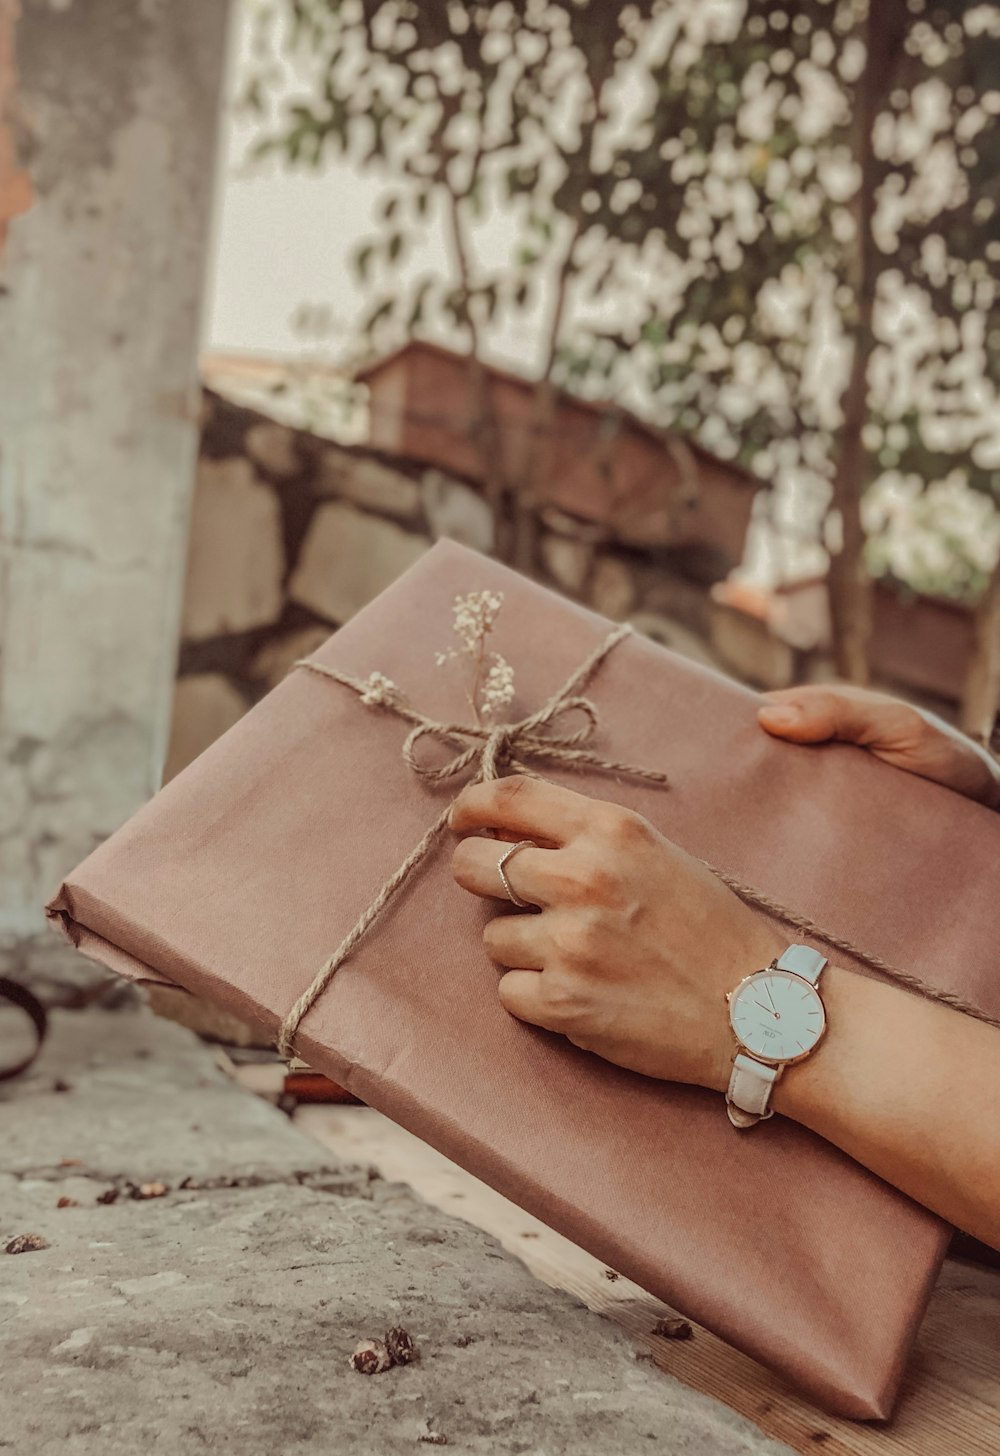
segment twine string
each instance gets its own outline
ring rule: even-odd
[[[923,998],[943,1004],[1000,1030],[1000,1019],[992,1016],[956,993],[937,988],[916,975],[902,970],[872,952],[862,949],[848,939],[826,929],[807,917],[786,907],[778,901],[702,859],[702,864],[746,903],[781,921],[790,928],[812,939],[821,941],[825,946],[855,959],[871,969]]]
[[[666,773],[605,757],[586,746],[601,722],[596,706],[581,692],[611,651],[633,631],[629,624],[622,624],[603,639],[563,684],[540,708],[516,722],[489,726],[431,719],[411,706],[393,688],[383,689],[306,657],[293,665],[331,680],[354,692],[366,705],[386,709],[412,725],[401,750],[405,764],[417,777],[434,784],[461,777],[468,784],[491,781],[510,773],[538,777],[532,762],[553,763],[576,769],[591,768],[604,773],[623,775],[670,787]],[[451,799],[399,866],[388,876],[364,911],[284,1017],[276,1043],[282,1056],[294,1056],[294,1039],[301,1023],[368,930],[428,856],[447,827],[455,799]],[[1000,1028],[1000,1021],[956,994],[939,989],[828,930],[707,861],[699,861],[742,900],[805,935],[851,957],[915,993]],[[451,756],[439,764],[420,756],[427,739],[451,749]],[[560,722],[574,715],[582,722],[574,729]]]
[[[419,712],[398,695],[308,658],[293,664],[343,685],[371,706],[384,708],[413,725],[402,747],[405,764],[419,777],[434,783],[464,775],[468,784],[494,780],[510,773],[534,775],[532,759],[635,777],[665,786],[668,778],[663,772],[606,758],[585,745],[600,724],[596,706],[580,692],[608,655],[633,629],[624,623],[605,637],[572,673],[563,686],[538,709],[517,722],[491,726],[434,720]],[[387,878],[335,951],[331,954],[285,1016],[276,1042],[282,1055],[294,1056],[293,1042],[300,1023],[331,982],[334,975],[398,891],[425,860],[446,828],[454,799],[441,812],[400,865]],[[439,765],[422,759],[417,749],[429,738],[452,749],[452,757]],[[560,727],[560,720],[574,713],[583,720],[578,728]]]

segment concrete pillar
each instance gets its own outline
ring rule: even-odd
[[[36,201],[11,221],[0,265],[0,966],[36,981],[49,974],[59,953],[40,908],[65,871],[124,820],[158,786],[167,740],[197,429],[196,355],[224,52],[227,0],[25,0],[13,30],[17,99],[13,131]]]

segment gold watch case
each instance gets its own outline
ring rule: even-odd
[[[822,1041],[827,1031],[826,1009],[818,987],[812,982],[791,971],[778,967],[775,961],[770,965],[748,974],[732,990],[725,993],[725,999],[729,1013],[729,1025],[737,1046],[748,1056],[766,1065],[782,1068],[801,1062],[813,1054]],[[762,1054],[744,1042],[736,1028],[732,1014],[733,1003],[743,988],[772,974],[787,978],[799,983],[814,994],[818,1003],[822,1020],[818,1034],[812,1044],[802,1052],[790,1057],[773,1058]]]

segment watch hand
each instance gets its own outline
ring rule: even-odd
[[[773,996],[770,990],[770,986],[766,980],[764,986],[770,1002],[772,1011],[777,1015],[777,1010],[773,1001]]]
[[[757,1001],[753,1003],[768,1014],[772,1015],[775,1020],[780,1019],[780,1013],[768,1007]]]

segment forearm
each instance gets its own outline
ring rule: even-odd
[[[824,973],[822,988],[828,1016],[828,1032],[811,1058],[787,1070],[775,1089],[774,1108],[818,1132],[890,1183],[982,1241],[1000,1250],[1000,1031],[973,1018],[893,986],[831,966]]]

